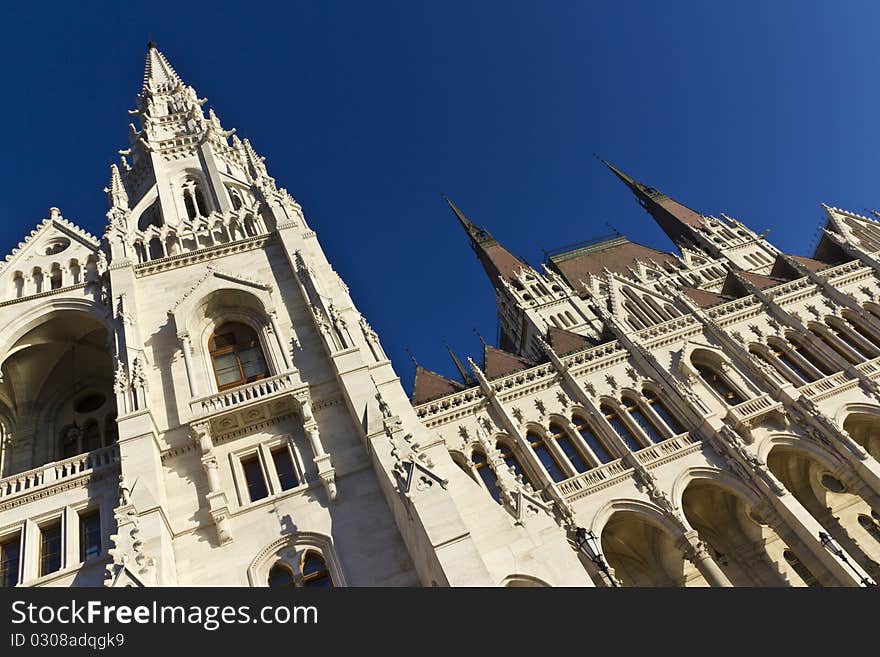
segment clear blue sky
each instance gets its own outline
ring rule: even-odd
[[[409,346],[424,366],[446,373],[454,372],[442,346],[445,339],[463,356],[481,351],[473,327],[492,339],[498,328],[491,288],[440,194],[445,193],[514,252],[537,265],[548,250],[608,232],[606,222],[634,240],[669,249],[665,238],[622,186],[591,156],[595,152],[704,213],[726,212],[759,229],[769,228],[777,246],[794,253],[809,253],[821,218],[821,201],[859,211],[880,206],[875,180],[880,167],[877,2],[772,2],[383,2],[199,3],[3,3],[0,16],[3,155],[0,165],[0,251],[7,252],[57,204],[68,218],[97,234],[103,233],[108,165],[127,144],[128,114],[140,85],[146,42],[153,38],[188,84],[207,97],[226,127],[235,127],[266,157],[269,171],[301,204],[333,264],[350,286],[356,303],[376,329],[408,388],[414,371],[404,348]]]

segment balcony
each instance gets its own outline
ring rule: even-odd
[[[569,502],[585,497],[597,491],[615,484],[628,478],[632,470],[622,459],[618,459],[556,484],[557,488],[562,496]]]
[[[694,438],[688,433],[683,433],[641,450],[635,453],[636,458],[647,467],[657,467],[692,452],[700,450],[700,441]]]
[[[97,472],[113,467],[119,467],[118,449],[115,444],[107,447],[95,450],[60,461],[47,464],[34,469],[12,475],[0,480],[0,500],[5,501],[10,498],[50,487],[59,482],[67,482],[92,475]]]
[[[836,394],[857,387],[859,382],[858,379],[851,379],[842,371],[801,387],[798,390],[805,396],[815,403],[831,397]],[[870,362],[862,365],[868,365]]]
[[[765,393],[755,398],[731,407],[727,413],[727,417],[741,433],[748,433],[752,427],[774,415],[785,425],[786,420],[782,402],[775,401],[769,394]]]
[[[856,368],[866,376],[876,381],[880,379],[880,358],[874,358],[874,359],[867,361],[856,366]]]

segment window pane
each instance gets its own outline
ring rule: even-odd
[[[214,356],[214,364],[218,386],[222,386],[237,382],[241,380],[241,374],[238,366],[238,362],[234,354],[231,353]]]
[[[0,587],[14,587],[18,582],[18,575],[20,555],[20,537],[16,536],[13,540],[10,540],[0,545]]]
[[[259,347],[251,347],[251,348],[240,350],[239,355],[245,378],[249,380],[254,377],[267,374],[267,368],[261,351]]]
[[[282,490],[288,490],[294,488],[299,485],[299,482],[289,450],[285,446],[272,452],[273,459],[280,485]]]
[[[557,439],[557,443],[570,462],[577,472],[583,472],[589,469],[589,467],[575,448],[568,436],[564,435]]]
[[[631,433],[624,423],[619,418],[615,412],[608,420],[611,425],[626,445],[631,451],[639,451],[642,447]]]
[[[600,461],[602,463],[606,463],[612,460],[610,453],[606,449],[587,426],[583,425],[579,430],[580,435]]]
[[[675,435],[682,434],[685,430],[675,417],[671,414],[661,402],[655,401],[652,405],[654,412],[662,419]]]
[[[496,474],[488,464],[485,456],[478,452],[473,452],[471,459],[474,464],[478,474],[486,487],[495,501],[500,503],[501,497],[501,491],[497,484]]]
[[[564,480],[566,477],[558,465],[547,447],[542,440],[532,446],[539,459],[546,469],[552,480],[556,482]]]
[[[279,565],[275,565],[270,571],[268,577],[268,585],[271,587],[288,587],[293,586],[293,579],[292,575],[288,569]]]
[[[633,408],[630,412],[631,416],[650,439],[654,443],[662,442],[665,438],[663,436],[657,429],[644,415],[639,408]]]
[[[258,457],[254,456],[242,461],[242,466],[244,471],[250,499],[253,503],[268,496],[268,492],[259,462]]]
[[[41,535],[40,565],[39,574],[41,576],[60,570],[61,566],[61,551],[62,541],[61,524],[59,523],[49,527],[41,528]]]
[[[96,557],[101,554],[101,540],[100,517],[98,510],[80,516],[79,520],[80,526],[80,561],[86,561],[91,558]]]
[[[304,586],[308,587],[325,588],[332,588],[332,582],[327,569],[325,563],[321,557],[314,553],[308,553],[303,560],[302,567]]]

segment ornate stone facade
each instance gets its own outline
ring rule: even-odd
[[[498,348],[486,345],[483,363],[455,361],[460,381],[418,368],[412,399],[407,397],[376,333],[356,307],[293,197],[277,185],[253,146],[230,131],[151,43],[127,147],[109,173],[107,228],[100,240],[67,221],[56,208],[7,258],[0,273],[6,291],[0,302],[0,468],[0,572],[4,585],[581,586],[873,585],[880,568],[880,223],[827,206],[828,226],[813,258],[789,256],[735,219],[702,215],[611,167],[676,243],[679,254],[658,252],[618,236],[551,256],[539,271],[518,259],[450,202],[495,290],[503,338]]]

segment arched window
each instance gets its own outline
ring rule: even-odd
[[[608,422],[630,450],[635,452],[641,450],[644,446],[639,443],[635,436],[621,419],[616,411],[607,404],[602,404],[601,410]]]
[[[780,346],[772,344],[768,344],[768,348],[775,358],[784,366],[782,374],[798,386],[816,381],[817,377],[800,364],[792,357]],[[774,364],[774,366],[777,370],[781,369]],[[763,354],[758,354],[760,358]]]
[[[477,472],[485,486],[497,503],[501,501],[501,491],[497,483],[497,478],[495,473],[489,465],[485,455],[478,451],[474,451],[471,458],[474,468]]]
[[[590,468],[568,435],[562,427],[554,422],[550,424],[551,439],[555,441],[558,446],[568,459],[575,471],[579,473],[584,472]]]
[[[189,193],[185,192],[184,195],[184,200],[185,208],[187,213],[187,217],[191,220],[195,219],[197,215],[195,204],[192,197]]]
[[[644,414],[636,401],[631,399],[623,399],[623,405],[624,409],[648,437],[652,443],[657,443],[662,442],[666,438],[654,423],[653,421]]]
[[[100,429],[97,422],[94,420],[89,420],[85,425],[83,429],[82,444],[82,451],[86,452],[101,448],[101,438]]]
[[[825,344],[834,352],[838,354],[847,361],[854,364],[862,362],[863,358],[858,350],[852,352],[852,347],[846,340],[842,339],[838,332],[834,330],[834,334],[826,327],[819,328],[814,326],[809,327],[810,332]]]
[[[826,322],[837,337],[864,359],[872,359],[878,356],[880,353],[876,346],[876,340],[870,337],[856,324],[848,320],[846,325],[842,325],[837,321],[828,319]]]
[[[523,480],[535,488],[527,474],[514,454],[510,446],[500,441],[497,446],[502,458],[508,466],[513,469],[515,475],[522,476]]]
[[[602,464],[613,460],[612,455],[605,446],[596,436],[585,420],[577,416],[572,416],[572,422],[581,437]]]
[[[861,321],[856,319],[848,314],[844,314],[844,318],[847,324],[871,346],[875,352],[874,356],[880,353],[880,349],[878,349],[878,337],[864,327]]]
[[[812,350],[801,343],[798,338],[791,334],[787,334],[786,338],[790,346],[792,351],[796,353],[825,376],[831,375],[837,371],[830,367],[822,360],[815,355]]]
[[[796,555],[791,550],[787,549],[783,551],[783,556],[786,561],[808,586],[818,586],[818,582],[809,570],[804,565]]]
[[[276,564],[270,569],[268,577],[268,583],[269,587],[285,587],[294,588],[294,579],[293,575],[287,567],[280,564]]]
[[[239,210],[243,205],[240,194],[239,195],[238,191],[228,186],[228,190],[233,210]]]
[[[653,391],[644,389],[643,394],[647,403],[654,412],[667,426],[673,435],[678,435],[684,433],[685,429],[675,416],[669,411],[664,403],[660,401]]]
[[[858,522],[876,541],[880,542],[880,523],[865,514],[860,514],[858,517]]]
[[[214,332],[209,341],[210,355],[215,374],[218,390],[223,390],[266,377],[269,373],[257,335],[251,327],[240,323],[231,322],[222,325]]]
[[[562,468],[557,462],[550,449],[543,438],[535,433],[529,432],[526,437],[531,447],[554,482],[558,482],[567,479]]]
[[[713,368],[706,364],[702,363],[695,363],[694,365],[703,380],[729,405],[735,406],[745,401],[742,396],[727,383],[726,379]]]
[[[302,564],[303,586],[314,588],[333,588],[333,583],[329,571],[323,558],[317,552],[311,551],[307,551],[302,557]]]
[[[204,217],[208,216],[208,211],[204,196],[200,187],[197,184],[194,188],[194,193],[196,205],[198,209],[200,215]]]
[[[157,259],[162,258],[165,256],[161,241],[158,237],[155,237],[149,241],[149,259]]]
[[[60,289],[62,286],[62,272],[59,263],[53,263],[50,272],[50,289],[53,290]]]

